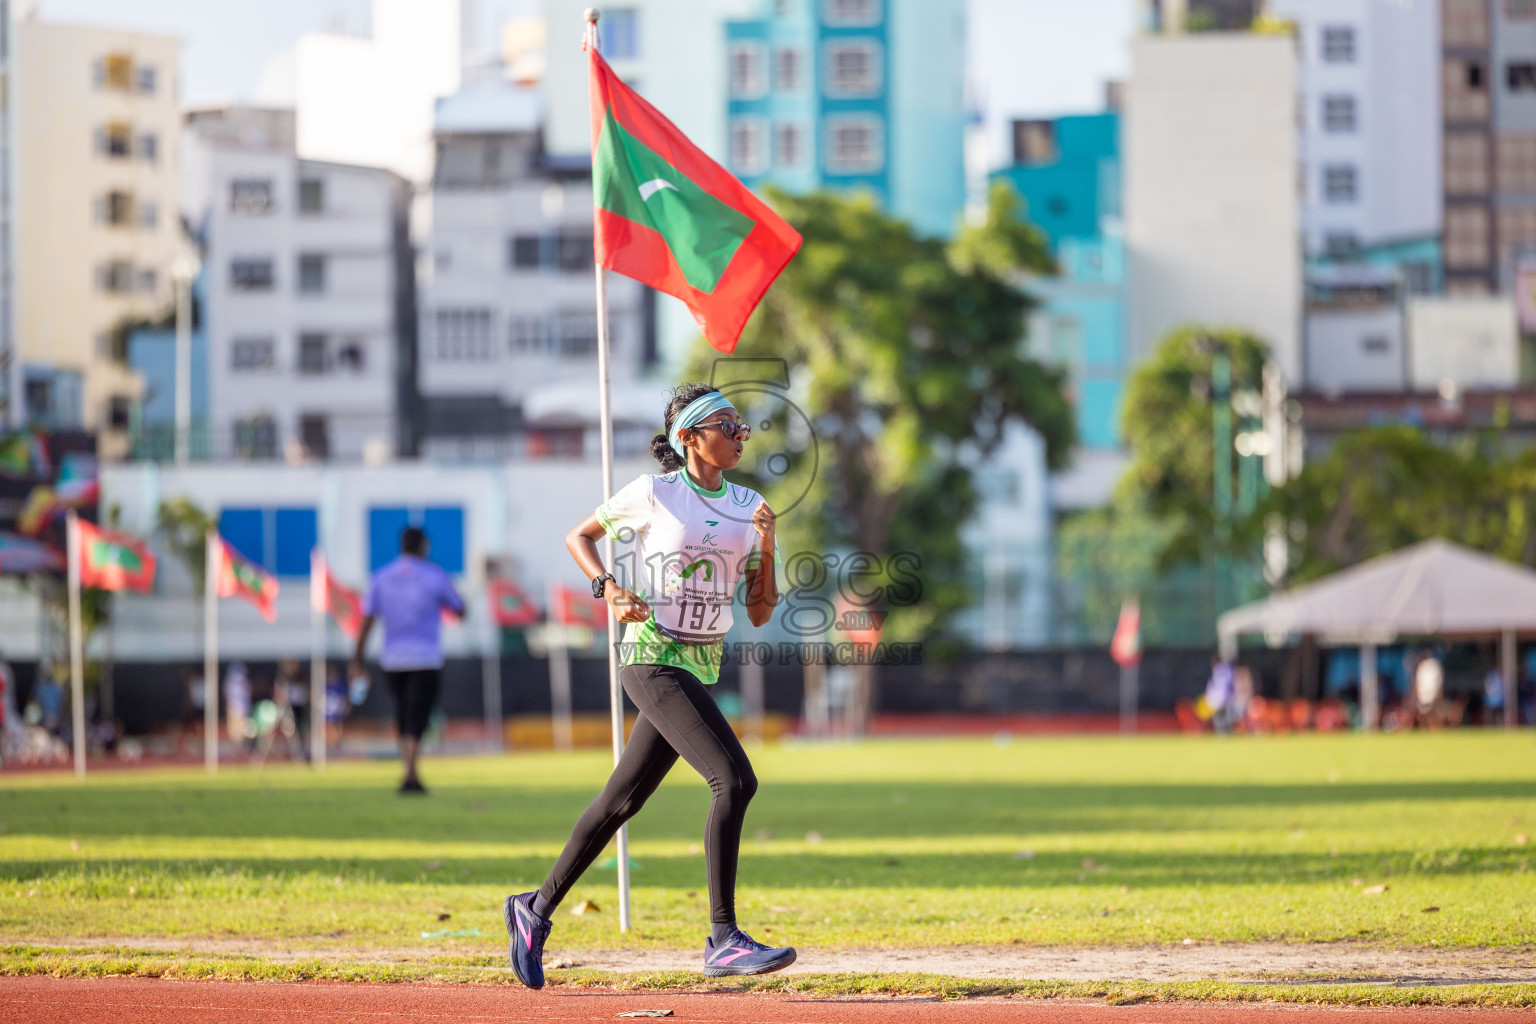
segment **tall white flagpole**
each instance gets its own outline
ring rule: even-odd
[[[204,608],[205,644],[204,674],[205,716],[205,766],[208,773],[216,773],[218,767],[219,719],[218,640],[218,597],[217,592],[220,551],[216,530],[209,529],[205,537],[205,585]]]
[[[311,641],[310,718],[311,761],[316,770],[324,770],[326,758],[325,669],[326,594],[324,577],[329,572],[322,574],[323,556],[317,546],[311,553]]]
[[[596,313],[601,451],[601,469],[603,481],[603,502],[607,502],[613,493],[613,438],[610,391],[610,338],[605,269],[596,263]],[[616,766],[624,750],[624,696],[619,677],[617,642],[619,638],[618,626],[613,607],[608,605],[608,657],[613,754]],[[630,931],[630,889],[627,824],[621,826],[616,836],[620,931]],[[599,13],[594,7],[585,11],[589,46],[598,47],[597,25]],[[611,537],[604,537],[604,564],[611,569],[614,563],[614,545]]]
[[[71,692],[74,765],[77,777],[84,778],[86,771],[86,748],[83,673],[83,650],[80,591],[81,567],[80,539],[76,511],[69,510],[66,521],[66,539],[68,570],[68,620],[71,672]]]

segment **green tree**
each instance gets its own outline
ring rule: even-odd
[[[1498,430],[1439,443],[1417,427],[1398,425],[1359,431],[1340,437],[1326,455],[1309,463],[1296,478],[1270,496],[1253,518],[1279,514],[1291,526],[1291,580],[1305,581],[1433,537],[1441,537],[1531,566],[1536,559],[1536,450],[1503,453]]]
[[[168,549],[185,567],[191,578],[195,593],[202,597],[206,579],[206,533],[217,526],[215,518],[184,496],[177,496],[161,503],[157,512],[157,529],[164,536]]]
[[[802,505],[785,515],[780,530],[786,559],[797,551],[865,551],[884,558],[903,551],[920,559],[921,601],[891,602],[884,636],[891,639],[935,638],[944,632],[950,615],[973,599],[963,577],[965,550],[959,530],[976,509],[977,495],[964,457],[970,448],[984,456],[998,448],[1009,422],[1029,423],[1044,439],[1048,464],[1063,466],[1073,441],[1073,422],[1061,374],[1026,355],[1022,327],[1033,302],[1017,283],[1020,270],[1048,271],[1052,264],[1044,235],[1021,220],[1019,200],[1005,185],[992,191],[986,221],[963,228],[952,242],[917,236],[906,223],[884,214],[868,197],[771,194],[774,205],[805,237],[803,249],[769,292],[742,337],[737,356],[784,358],[792,370],[794,400],[809,419],[817,445],[790,456],[790,474],[803,473],[810,486]],[[716,354],[701,342],[689,368],[691,377],[708,380]],[[772,473],[759,465],[753,482],[775,503]],[[781,419],[773,429],[794,429]]]
[[[1217,353],[1227,356],[1230,368],[1229,392],[1259,392],[1268,349],[1264,341],[1235,329],[1213,329],[1190,326],[1171,332],[1128,379],[1123,414],[1123,429],[1130,452],[1130,461],[1116,491],[1115,504],[1142,512],[1168,527],[1168,538],[1158,556],[1162,568],[1202,559],[1217,550],[1214,433],[1218,384],[1213,380]],[[1235,522],[1225,554],[1251,549],[1255,538]],[[1235,502],[1238,476],[1235,453],[1230,449],[1220,455],[1228,460]]]

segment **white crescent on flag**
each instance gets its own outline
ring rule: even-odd
[[[664,179],[655,178],[638,185],[639,194],[643,202],[659,191],[666,189],[678,190],[674,184]]]

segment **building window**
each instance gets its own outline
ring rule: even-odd
[[[435,316],[436,356],[441,361],[488,360],[493,358],[492,337],[492,312],[484,308],[443,308],[437,310]]]
[[[270,214],[273,210],[272,181],[263,179],[235,179],[230,184],[230,207],[231,213],[242,216],[254,216]]]
[[[881,16],[879,0],[822,0],[822,19],[827,25],[846,26],[869,26],[879,23]]]
[[[1348,26],[1326,26],[1322,28],[1321,43],[1321,52],[1323,61],[1329,63],[1352,63],[1355,59],[1355,33],[1353,28]]]
[[[118,227],[130,225],[134,219],[134,205],[132,196],[127,192],[113,191],[108,193],[97,202],[97,220],[106,224]]]
[[[1497,138],[1497,178],[1499,190],[1506,192],[1536,193],[1536,134],[1515,135],[1507,134]]]
[[[139,66],[135,72],[135,89],[139,94],[150,95],[156,91],[157,83],[157,72],[155,66]]]
[[[799,92],[804,86],[803,53],[795,48],[783,47],[775,51],[774,62],[774,88],[781,92]]]
[[[150,294],[156,291],[158,284],[158,272],[152,268],[142,268],[137,273],[137,290],[143,293]]]
[[[508,337],[509,351],[514,354],[538,354],[544,351],[544,331],[542,318],[533,316],[515,316],[510,319]]]
[[[1322,98],[1322,118],[1325,131],[1332,133],[1353,133],[1356,129],[1356,102],[1354,97],[1349,95],[1329,95]]]
[[[305,179],[299,183],[299,210],[301,214],[318,214],[324,211],[324,182],[320,179]]]
[[[1489,149],[1485,135],[1481,133],[1446,133],[1444,137],[1444,187],[1447,194],[1464,196],[1487,194],[1491,184]]]
[[[602,13],[600,24],[600,42],[604,56],[610,59],[637,59],[641,53],[640,26],[640,12],[634,8],[606,9]]]
[[[799,124],[787,123],[776,126],[775,133],[775,161],[778,166],[788,168],[800,166],[803,160],[803,129]]]
[[[330,455],[328,417],[323,414],[307,413],[301,415],[299,421],[300,443],[309,457],[317,459],[327,459]]]
[[[1445,245],[1444,260],[1447,268],[1467,270],[1484,270],[1489,266],[1491,227],[1488,211],[1484,207],[1454,208],[1446,209],[1445,220]]]
[[[557,238],[558,268],[564,272],[584,272],[591,271],[594,265],[594,256],[593,237],[590,233],[562,231]]]
[[[766,94],[767,88],[763,47],[756,43],[740,43],[732,45],[729,54],[730,91],[733,98],[744,99],[754,99]]]
[[[111,260],[98,265],[96,272],[98,290],[113,294],[126,294],[133,292],[136,282],[133,264],[126,260]]]
[[[826,72],[827,92],[829,96],[864,96],[877,93],[882,85],[881,52],[879,44],[873,41],[840,41],[826,45]]]
[[[132,87],[133,76],[132,71],[133,67],[131,57],[126,54],[109,54],[101,59],[95,66],[96,84],[100,87],[128,92]]]
[[[155,163],[158,159],[158,137],[152,133],[144,133],[138,137],[138,157],[147,163]]]
[[[1536,62],[1509,62],[1506,67],[1506,82],[1508,90],[1512,92],[1529,91],[1536,91]]]
[[[299,335],[298,364],[298,373],[305,375],[321,375],[330,371],[329,348],[329,339],[324,333],[306,332]]]
[[[829,172],[844,174],[877,173],[883,168],[883,124],[876,117],[837,117],[827,119],[827,168]]]
[[[541,264],[541,237],[536,235],[518,235],[509,240],[508,252],[509,264],[513,269],[524,270],[537,270]]]
[[[319,294],[324,292],[326,284],[326,257],[321,254],[300,254],[298,258],[298,291],[302,294]]]
[[[765,164],[766,153],[764,124],[759,119],[739,118],[732,121],[730,132],[730,160],[733,170],[742,174],[755,174],[760,172]]]
[[[96,138],[98,154],[114,159],[128,159],[132,154],[132,132],[130,126],[122,123],[112,123],[98,129]]]
[[[1013,162],[1017,164],[1054,164],[1060,157],[1057,136],[1057,126],[1055,120],[1015,120],[1013,124]]]
[[[122,431],[129,428],[131,421],[132,400],[128,397],[119,395],[110,396],[108,401],[107,418],[110,429]]]
[[[595,314],[582,312],[561,312],[558,317],[559,332],[558,337],[558,349],[560,357],[569,358],[579,358],[589,356],[596,351],[597,339]]]
[[[231,344],[231,370],[243,372],[272,371],[275,367],[275,343],[271,337],[234,338]]]
[[[1483,90],[1485,77],[1483,64],[1474,61],[1466,64],[1466,84],[1468,89],[1474,91]]]
[[[277,433],[275,420],[271,415],[262,413],[248,416],[237,421],[235,427],[235,443],[238,456],[247,459],[268,459],[275,458],[277,453]]]
[[[274,285],[273,261],[269,259],[238,258],[231,261],[230,279],[232,289],[240,291],[262,291],[271,290]]]
[[[366,345],[360,340],[353,340],[339,347],[336,353],[336,364],[339,368],[355,373],[361,373],[366,367]]]
[[[1325,251],[1328,257],[1335,259],[1347,258],[1358,254],[1360,246],[1358,237],[1353,231],[1330,231],[1326,233],[1324,241]]]
[[[158,205],[152,201],[146,201],[138,204],[138,216],[139,226],[146,229],[154,229],[158,224]]]
[[[1325,201],[1332,203],[1352,203],[1358,199],[1358,171],[1354,165],[1340,164],[1323,167],[1323,193]]]
[[[1366,355],[1388,355],[1391,351],[1392,347],[1390,338],[1383,335],[1371,335],[1362,339],[1361,346]]]

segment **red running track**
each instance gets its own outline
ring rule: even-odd
[[[513,987],[341,984],[280,984],[119,979],[0,978],[0,1020],[10,1024],[150,1024],[402,1024],[451,1021],[478,1024],[529,1022],[617,1021],[622,1012],[644,1009],[672,1009],[670,1021],[720,1024],[907,1024],[911,1022],[1042,1024],[1415,1024],[1432,1021],[1531,1022],[1534,1015],[1518,1010],[1436,1009],[1349,1009],[1273,1004],[1152,1003],[1119,1007],[1087,1002],[1034,1002],[999,1000],[940,1002],[879,998],[820,999],[782,995],[693,994],[663,992],[631,993],[554,987],[538,992]]]

